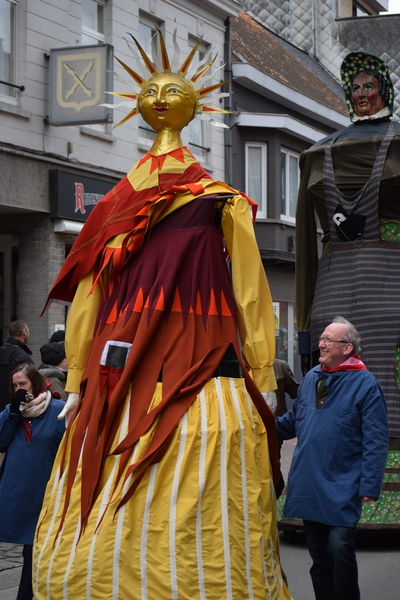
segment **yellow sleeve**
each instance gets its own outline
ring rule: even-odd
[[[100,304],[102,297],[101,289],[97,284],[90,295],[89,294],[93,284],[93,273],[91,272],[80,281],[70,309],[68,315],[66,331],[66,353],[68,364],[68,373],[65,391],[70,392],[79,393],[80,385],[85,368]],[[106,244],[106,248],[119,248],[126,234],[120,234],[110,239]],[[108,277],[104,272],[102,284],[103,286]]]
[[[66,355],[68,363],[68,373],[65,391],[79,393],[79,389],[86,363],[94,330],[97,315],[101,299],[101,289],[96,285],[91,295],[88,295],[93,283],[93,275],[91,271],[87,276],[80,281],[68,315],[66,330]]]
[[[239,331],[244,359],[252,371],[253,378],[260,391],[265,392],[277,389],[273,370],[273,363],[275,356],[275,335],[274,318],[271,295],[257,244],[251,219],[249,204],[243,196],[236,196],[227,203],[223,209],[222,226],[232,265],[232,284],[237,307]]]

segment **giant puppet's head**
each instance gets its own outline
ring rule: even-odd
[[[352,121],[374,118],[388,118],[393,112],[394,91],[388,67],[383,60],[372,54],[361,51],[349,53],[343,60],[340,71],[346,100]],[[364,99],[359,99],[360,94],[364,94]]]
[[[180,131],[194,118],[204,120],[211,120],[214,113],[225,113],[229,111],[202,104],[202,99],[209,94],[226,83],[224,82],[206,87],[202,87],[206,81],[210,79],[212,75],[205,76],[215,61],[216,57],[209,62],[211,51],[209,51],[202,61],[190,68],[192,62],[200,43],[195,45],[180,67],[179,64],[179,49],[176,39],[176,30],[173,39],[175,51],[171,63],[168,56],[162,34],[158,31],[160,46],[160,57],[153,51],[153,61],[149,58],[136,39],[131,36],[135,43],[142,58],[142,63],[136,50],[127,43],[135,58],[142,75],[134,71],[117,57],[116,59],[131,77],[133,81],[127,81],[114,74],[120,82],[127,83],[132,88],[133,93],[108,92],[125,100],[116,105],[105,105],[114,108],[122,106],[134,107],[115,127],[124,123],[133,117],[140,113],[145,121],[157,132],[164,128],[171,128]],[[221,93],[209,98],[209,101],[214,101],[229,94]]]

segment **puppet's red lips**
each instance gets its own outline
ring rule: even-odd
[[[156,113],[161,114],[165,113],[168,109],[167,108],[163,108],[159,107],[161,108],[155,108],[153,109]]]

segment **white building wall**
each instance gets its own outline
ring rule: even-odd
[[[45,55],[53,48],[79,45],[81,40],[82,14],[81,0],[18,0],[18,29],[17,84],[25,86],[25,90],[17,93],[16,100],[0,95],[0,121],[2,141],[43,152],[54,154],[77,161],[126,173],[143,154],[145,149],[138,142],[138,120],[134,118],[124,125],[115,129],[110,125],[105,125],[105,132],[100,132],[89,127],[70,126],[56,127],[49,125],[44,121],[49,111],[49,60]],[[114,45],[114,53],[135,70],[136,64],[124,40],[128,32],[138,38],[139,11],[143,10],[149,17],[153,17],[162,25],[168,50],[173,54],[172,35],[176,27],[183,61],[189,51],[188,37],[203,35],[203,42],[212,45],[218,55],[215,66],[223,65],[225,18],[236,15],[239,4],[233,0],[218,1],[118,0],[106,0],[106,23],[105,42]],[[207,125],[207,145],[211,148],[204,165],[216,179],[224,178],[224,130]],[[129,109],[115,110],[114,123],[118,122]],[[115,60],[114,69],[127,80],[127,75]],[[120,91],[131,91],[115,80],[114,89]],[[210,84],[221,81],[224,73],[218,72]],[[68,141],[72,144],[73,152],[68,156]],[[183,143],[188,143],[187,133],[183,133]]]

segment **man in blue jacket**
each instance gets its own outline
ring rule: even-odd
[[[288,486],[284,514],[288,517],[303,518],[308,548],[313,561],[310,572],[316,600],[360,600],[355,549],[355,528],[360,517],[362,501],[373,501],[379,498],[388,445],[388,429],[386,403],[379,383],[360,360],[360,338],[354,326],[342,317],[336,317],[321,335],[319,346],[320,352],[319,365],[307,373],[299,389],[298,397],[291,411],[277,419],[278,434],[283,439],[298,438],[288,478]]]

